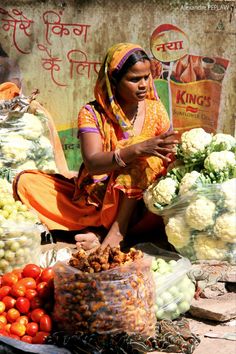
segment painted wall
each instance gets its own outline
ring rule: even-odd
[[[189,49],[192,55],[222,57],[230,61],[226,74],[222,83],[220,108],[219,112],[220,124],[219,129],[226,133],[234,134],[236,114],[235,104],[236,100],[236,26],[236,1],[197,1],[133,0],[74,0],[51,1],[23,0],[13,1],[9,0],[0,4],[0,43],[3,50],[13,62],[17,63],[21,74],[22,90],[25,95],[30,95],[35,88],[39,89],[38,101],[50,112],[54,119],[59,133],[70,169],[78,169],[80,162],[79,144],[76,137],[77,115],[80,107],[88,101],[93,99],[93,89],[99,67],[107,48],[117,42],[135,42],[140,44],[150,53],[150,39],[153,32],[160,24],[169,23],[181,28],[189,37]]]

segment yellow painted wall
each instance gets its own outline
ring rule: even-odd
[[[17,61],[21,72],[23,93],[28,96],[35,88],[41,90],[37,100],[50,112],[54,119],[65,149],[65,153],[72,169],[77,168],[79,164],[76,135],[77,114],[81,106],[93,98],[93,89],[97,74],[93,62],[101,62],[108,47],[117,42],[129,41],[140,43],[150,54],[150,37],[155,28],[163,23],[170,23],[179,27],[189,36],[191,53],[198,55],[220,56],[231,61],[222,85],[220,112],[220,129],[224,132],[234,134],[235,127],[236,77],[236,26],[236,1],[209,1],[143,0],[76,0],[49,1],[23,0],[13,1],[9,0],[0,5],[0,42],[4,50],[10,58]],[[90,70],[89,76],[87,67],[79,67],[79,72],[76,72],[76,65],[72,66],[67,57],[70,51],[77,51],[72,59],[83,61],[86,54]],[[51,24],[45,22],[64,24],[64,33],[58,34],[53,33]],[[63,131],[69,130],[69,138],[63,138]],[[82,30],[81,36],[73,33],[73,29]],[[25,29],[21,26],[30,26]],[[49,67],[54,65],[52,71]],[[71,141],[71,146],[66,146]]]

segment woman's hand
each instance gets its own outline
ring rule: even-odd
[[[168,156],[169,155],[175,154],[176,150],[176,145],[179,141],[176,139],[177,131],[171,131],[149,139],[142,142],[138,144],[139,146],[139,152],[140,156],[155,156],[160,157],[163,161],[168,162],[172,161],[171,160]]]

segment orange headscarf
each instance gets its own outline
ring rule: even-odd
[[[120,71],[125,62],[131,54],[137,51],[141,50],[145,52],[143,48],[137,44],[127,43],[118,43],[109,49],[99,72],[97,81],[95,87],[94,93],[97,101],[106,113],[109,118],[113,121],[119,124],[123,132],[127,132],[132,129],[130,122],[125,115],[122,109],[118,103],[115,96],[113,94],[111,82],[112,73],[115,71]],[[155,87],[152,77],[150,75],[149,86],[146,98],[153,100],[158,100],[158,96]]]

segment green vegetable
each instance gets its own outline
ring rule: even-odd
[[[156,316],[158,320],[163,319],[170,319],[172,320],[178,318],[182,314],[189,310],[191,302],[193,298],[195,291],[195,286],[190,279],[187,274],[187,273],[190,268],[190,262],[186,259],[181,259],[177,261],[173,260],[165,261],[164,259],[156,257],[153,261],[152,266],[153,274],[156,287],[156,297],[155,306]]]

